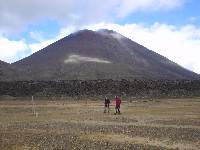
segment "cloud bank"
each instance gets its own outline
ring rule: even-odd
[[[38,21],[45,20],[53,20],[69,25],[81,25],[101,22],[104,21],[113,21],[118,18],[122,18],[127,16],[138,11],[149,12],[162,10],[170,10],[178,7],[183,5],[186,0],[138,0],[107,0],[106,2],[102,2],[102,0],[42,0],[0,0],[0,29],[4,31],[11,32],[16,32],[22,30],[24,27],[35,23],[36,25]]]
[[[16,41],[6,39],[8,38],[0,37],[0,60],[3,60],[7,62],[12,62],[17,60],[20,59],[20,58],[25,56],[25,53],[28,48],[28,46],[25,42],[25,41],[22,40]]]

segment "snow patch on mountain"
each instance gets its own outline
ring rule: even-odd
[[[76,63],[85,62],[89,62],[104,63],[112,63],[109,61],[98,58],[88,57],[77,55],[70,55],[65,61],[65,63]]]

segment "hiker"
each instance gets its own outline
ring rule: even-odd
[[[115,100],[116,106],[115,108],[116,112],[115,114],[120,114],[121,112],[120,113],[120,108],[121,100],[119,96],[115,96]]]
[[[110,107],[110,101],[106,96],[105,98],[105,103],[104,101],[105,106],[104,108],[104,112],[105,114],[107,110],[108,114],[110,110],[109,105]]]

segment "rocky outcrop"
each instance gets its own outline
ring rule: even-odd
[[[130,97],[144,97],[148,98],[179,97],[185,97],[200,96],[200,80],[178,80],[174,81],[166,80],[157,80],[159,81],[147,80],[149,81],[137,80],[132,81],[124,80],[117,81],[111,80],[97,80],[85,81],[76,80],[72,81],[26,81],[4,82],[0,82],[0,96],[4,96],[7,95],[15,97],[24,97],[32,95],[42,97],[79,97],[83,96],[88,97],[96,97],[108,95],[118,95]]]

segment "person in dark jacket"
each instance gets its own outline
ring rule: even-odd
[[[115,102],[116,106],[115,107],[116,113],[114,114],[120,114],[121,113],[120,110],[121,100],[119,96],[115,96]]]
[[[105,101],[104,102],[105,106],[104,109],[104,113],[108,112],[109,114],[110,110],[110,106],[109,108],[110,104],[110,100],[106,97],[105,96]]]

